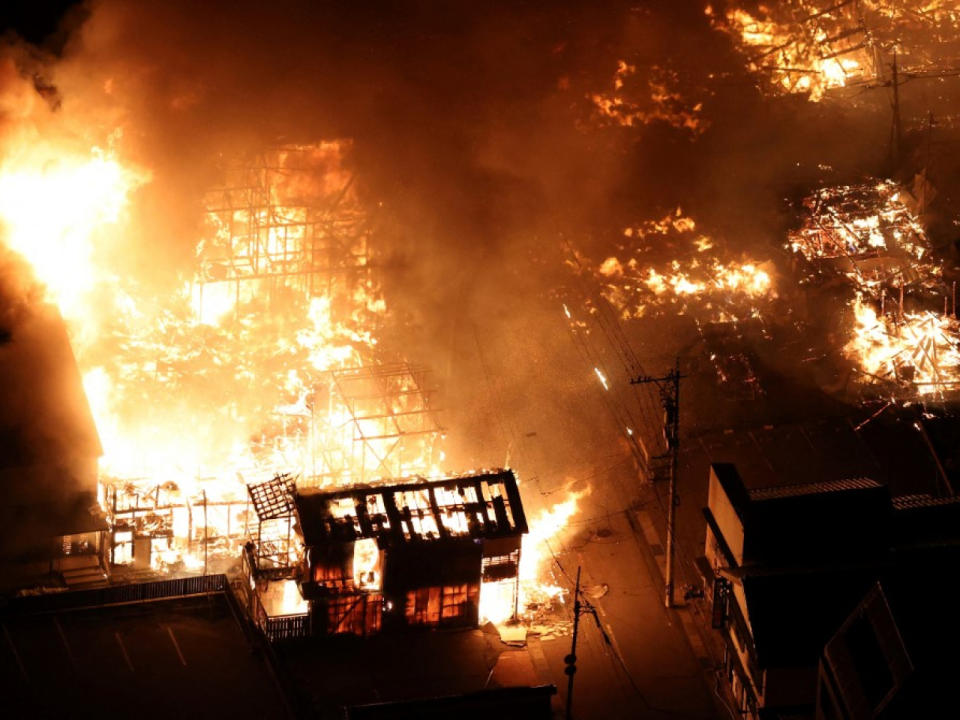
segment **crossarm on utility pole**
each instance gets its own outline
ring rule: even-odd
[[[669,496],[666,521],[666,531],[667,537],[665,579],[665,605],[668,609],[673,605],[675,539],[675,528],[677,497],[676,492],[679,456],[679,396],[681,373],[678,356],[673,370],[662,377],[641,376],[631,380],[631,384],[655,384],[659,390],[661,402],[665,412],[665,434],[670,455]]]

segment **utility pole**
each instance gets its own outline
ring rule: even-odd
[[[207,497],[205,489],[203,489],[204,517],[204,575],[207,575],[208,569],[208,531],[207,508]]]
[[[899,79],[897,55],[895,50],[893,54],[892,71],[892,105],[893,115],[891,131],[891,158],[894,168],[899,164],[902,140],[902,134],[901,117],[899,95]]]
[[[666,553],[665,607],[669,608],[673,606],[676,507],[678,503],[676,488],[677,482],[679,455],[679,401],[680,379],[685,376],[680,374],[679,356],[677,357],[674,369],[662,377],[641,376],[631,380],[631,384],[655,384],[659,391],[661,403],[665,411],[664,432],[668,451],[670,455],[669,496],[666,523],[667,542]]]
[[[572,703],[574,683],[574,676],[576,672],[576,649],[579,626],[579,618],[581,613],[580,590],[581,568],[582,567],[578,566],[576,580],[575,593],[573,631],[572,633],[571,652],[563,659],[566,666],[564,670],[568,677],[568,683],[565,716],[566,720],[572,720]]]
[[[568,683],[566,703],[565,720],[572,720],[572,703],[574,684],[574,676],[576,672],[576,649],[579,630],[579,619],[581,614],[588,613],[592,615],[597,628],[608,647],[614,652],[616,651],[609,636],[600,621],[597,611],[589,601],[583,598],[580,590],[581,566],[578,565],[575,589],[574,616],[571,648],[571,652],[564,659],[565,667],[564,672],[568,677]]]

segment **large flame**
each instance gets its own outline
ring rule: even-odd
[[[855,323],[853,335],[843,350],[867,376],[868,381],[884,381],[895,387],[906,387],[919,396],[935,396],[954,391],[960,386],[960,323],[953,317],[930,312],[905,312],[901,315],[880,315],[858,295],[853,304]]]
[[[81,152],[40,142],[26,145],[7,155],[0,166],[0,216],[5,244],[28,260],[38,280],[46,287],[49,296],[76,325],[91,314],[91,292],[105,279],[98,265],[98,253],[110,251],[110,242],[115,240],[131,192],[149,177],[143,172],[124,166],[111,153],[96,147]]]
[[[499,625],[513,617],[516,608],[520,620],[527,619],[536,608],[569,592],[570,588],[564,588],[546,579],[554,562],[554,543],[558,542],[567,530],[569,521],[579,511],[579,501],[589,493],[589,489],[582,491],[569,491],[565,500],[545,508],[528,520],[529,532],[523,537],[519,569],[519,585],[515,586],[513,581],[484,583],[480,595],[480,618]]]
[[[114,257],[130,251],[140,238],[128,212],[134,189],[150,180],[148,172],[127,165],[113,152],[25,140],[22,147],[10,147],[0,166],[0,212],[6,245],[24,257],[66,319],[104,452],[99,468],[111,499],[108,511],[150,504],[175,507],[172,520],[130,519],[138,531],[155,534],[151,562],[158,567],[176,563],[200,567],[198,539],[213,553],[233,553],[250,518],[231,523],[231,503],[243,508],[246,483],[280,471],[298,474],[304,482],[322,485],[355,482],[380,476],[437,473],[439,428],[429,427],[418,375],[403,364],[384,367],[377,346],[378,328],[386,307],[374,281],[366,271],[364,250],[348,231],[364,214],[342,167],[343,146],[333,142],[281,150],[255,178],[261,192],[240,205],[231,186],[206,202],[211,209],[196,244],[197,267],[185,268],[179,283],[162,294],[147,290],[152,269],[146,266],[140,276],[119,276]],[[348,259],[355,280],[308,284],[320,242],[326,258],[338,250]],[[249,174],[235,181],[245,191],[252,183]],[[330,195],[338,202],[331,221]]]

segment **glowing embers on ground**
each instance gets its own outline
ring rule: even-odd
[[[939,396],[956,391],[960,385],[960,323],[953,317],[928,311],[880,314],[858,296],[852,304],[854,319],[853,335],[844,348],[845,355],[852,360],[865,376],[867,383],[880,383],[901,392],[905,390],[920,397]]]
[[[609,123],[629,127],[647,125],[658,122],[699,135],[707,129],[709,123],[702,117],[703,105],[707,92],[702,88],[683,88],[681,78],[677,71],[662,67],[640,68],[621,59],[617,66],[610,89],[590,95],[590,99],[600,119]]]
[[[697,232],[695,221],[678,209],[676,213],[624,230],[620,257],[610,255],[594,270],[603,287],[602,294],[626,319],[665,312],[691,315],[708,322],[731,321],[758,316],[765,305],[776,297],[771,263],[725,255],[714,240]]]

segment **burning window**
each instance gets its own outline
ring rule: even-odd
[[[360,590],[381,590],[381,562],[380,551],[375,540],[371,538],[358,539],[354,544],[353,571],[354,582]]]
[[[326,634],[352,634],[364,637],[379,632],[382,623],[383,597],[377,594],[365,595],[351,596],[335,596],[324,600],[320,607],[325,608]]]
[[[130,531],[115,531],[113,535],[111,554],[111,563],[118,565],[126,565],[133,562],[133,533]]]
[[[409,625],[421,625],[436,626],[443,622],[467,618],[472,608],[476,608],[479,598],[479,585],[459,584],[458,585],[422,588],[408,591],[407,595],[405,616]]]

